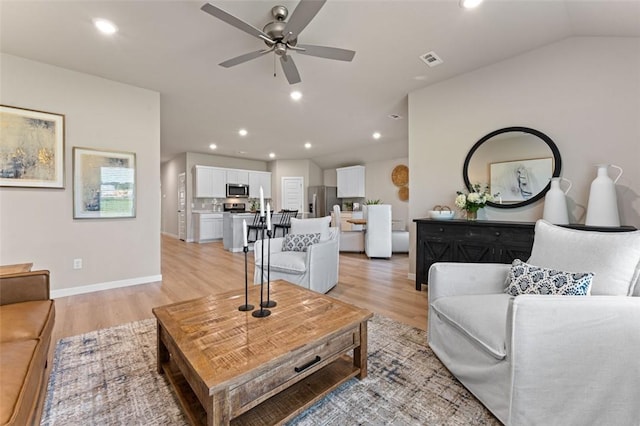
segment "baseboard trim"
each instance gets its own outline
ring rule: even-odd
[[[171,237],[175,239],[178,239],[178,235],[172,233],[166,232],[162,231],[164,232],[161,232],[161,234],[167,236]]]
[[[414,273],[408,273],[407,275],[407,279],[411,280],[415,280],[416,278],[416,274]]]
[[[140,277],[116,281],[107,282],[76,287],[51,291],[51,298],[53,299],[101,291],[150,283],[155,282],[162,281],[162,275],[153,275],[151,276]]]

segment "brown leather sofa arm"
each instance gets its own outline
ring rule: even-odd
[[[0,305],[22,302],[40,300],[46,300],[50,299],[50,275],[48,270],[35,271],[4,275],[0,276]]]

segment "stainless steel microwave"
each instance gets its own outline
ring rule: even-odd
[[[244,184],[226,184],[226,194],[227,198],[249,198],[249,186]]]

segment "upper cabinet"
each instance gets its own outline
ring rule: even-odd
[[[196,165],[194,168],[194,198],[226,198],[226,183],[249,185],[249,198],[259,198],[259,188],[263,186],[264,198],[271,199],[271,172],[254,171],[213,167]]]
[[[226,198],[226,169],[204,166],[195,166],[195,177],[194,198]]]
[[[337,169],[337,194],[338,198],[365,198],[365,166],[351,166]]]
[[[271,172],[249,171],[249,198],[258,198],[260,194],[259,192],[261,186],[263,188],[264,198],[271,199]]]
[[[249,179],[249,171],[236,169],[226,169],[226,183],[231,184],[241,184],[248,185],[250,184]]]

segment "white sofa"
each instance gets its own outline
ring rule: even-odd
[[[429,270],[429,287],[428,338],[430,346],[447,368],[502,422],[511,425],[640,425],[640,231],[615,233],[580,231],[558,227],[538,220],[530,264],[572,272],[594,272],[590,296],[530,295],[510,296],[504,292],[512,265],[489,264],[435,263]]]
[[[255,269],[254,274],[254,284],[260,284],[264,260],[264,273],[263,277],[265,284],[268,278],[272,281],[282,279],[320,293],[326,293],[337,284],[339,271],[339,229],[330,227],[331,216],[321,218],[311,219],[300,219],[292,218],[290,231],[286,237],[272,238],[270,244],[270,271],[268,267],[269,242],[265,240],[263,257],[261,240],[256,241],[254,248]],[[307,251],[283,251],[283,241],[289,236],[313,233],[321,233],[320,241],[307,247]]]

